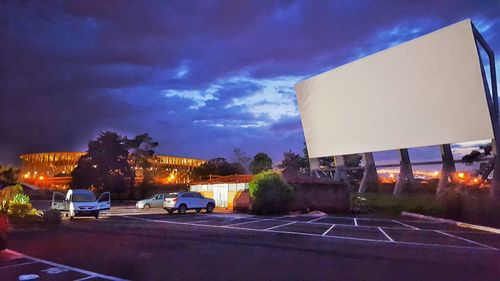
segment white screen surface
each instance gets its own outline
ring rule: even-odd
[[[493,139],[492,125],[486,100],[480,65],[470,20],[465,20],[408,42],[342,66],[298,83],[295,88],[309,155],[312,158],[443,144],[486,139]]]

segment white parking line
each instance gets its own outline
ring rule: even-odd
[[[73,280],[76,281],[81,281],[95,278],[95,276],[86,276],[88,277],[84,277],[79,279]]]
[[[28,265],[28,264],[39,263],[36,261],[29,261],[31,262],[26,262],[17,264],[9,265],[0,267],[0,270],[4,269],[11,268],[19,266]]]
[[[233,224],[226,225],[223,227],[229,227],[241,225],[257,222],[260,222],[272,220],[277,220],[281,218],[287,217],[289,216],[283,216],[279,217],[264,219],[253,219],[253,221],[237,223]]]
[[[419,228],[406,224],[396,220],[391,220],[394,222],[402,225],[413,229],[416,230],[420,230]]]
[[[328,228],[325,232],[323,232],[321,236],[324,236],[335,227],[335,224],[332,225],[332,226]]]
[[[435,230],[435,232],[451,237],[464,241],[481,246],[491,249],[498,250],[497,248],[481,243],[471,240],[461,237],[457,236],[447,233],[444,232],[439,230]]]
[[[388,239],[390,240],[388,241],[394,242],[394,240],[384,231],[383,230],[381,227],[378,227],[379,231]]]
[[[354,218],[354,225],[357,226],[358,226],[357,220],[358,219]]]
[[[54,267],[61,268],[73,271],[90,276],[94,278],[99,278],[108,280],[119,281],[126,281],[126,279],[119,278],[107,275],[97,273],[77,268],[52,262],[47,260],[42,259],[29,256],[6,248],[5,252],[20,257],[32,260],[33,262],[31,263],[40,263],[49,265]]]
[[[287,223],[271,227],[264,229],[265,231],[274,229],[285,226],[297,223],[295,222],[291,222]]]
[[[310,223],[315,222],[319,220],[324,218],[326,216],[322,216],[322,217],[317,218],[307,221],[307,223]]]

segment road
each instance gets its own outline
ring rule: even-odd
[[[129,208],[114,208],[111,214],[97,220],[90,218],[79,218],[72,221],[66,220],[58,227],[39,227],[31,231],[16,231],[10,237],[9,248],[20,253],[104,275],[133,280],[203,280],[207,279],[230,280],[500,280],[500,235],[465,230],[448,225],[414,220],[371,219],[330,216],[312,216],[298,215],[275,217],[260,217],[230,214],[205,214],[167,215],[161,210],[157,212],[137,212]]]

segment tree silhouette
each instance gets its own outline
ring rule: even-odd
[[[239,174],[245,174],[245,170],[240,163],[228,163],[225,158],[214,158],[203,164],[193,169],[192,176],[196,179],[200,180],[210,178],[208,177],[216,175],[221,176],[225,176]]]
[[[127,139],[114,132],[107,131],[100,134],[98,138],[89,142],[87,153],[81,157],[72,173],[72,186],[78,188],[88,188],[93,187],[100,191],[108,191],[121,192],[133,186],[135,175],[134,171],[130,166],[128,162],[129,154],[126,143]]]
[[[143,133],[145,134],[138,135],[132,139],[126,139],[125,143],[129,151],[132,162],[133,168],[142,170],[142,177],[143,175],[142,183],[143,185],[148,184],[152,182],[152,172],[147,168],[150,168],[152,164],[151,161],[154,157],[155,152],[153,149],[160,144],[154,141],[147,133]]]
[[[279,166],[283,171],[285,173],[290,173],[305,172],[308,168],[308,161],[306,158],[294,153],[291,150],[287,152],[284,152],[283,156],[283,160]]]
[[[257,153],[252,160],[250,165],[250,169],[252,173],[253,174],[257,174],[263,171],[271,170],[272,168],[272,160],[267,154],[263,153]]]

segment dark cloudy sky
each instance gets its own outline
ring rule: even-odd
[[[470,17],[496,53],[500,56],[500,1],[215,1],[0,1],[0,163],[16,163],[19,154],[48,151],[85,151],[87,141],[97,136],[98,132],[108,129],[130,136],[147,132],[160,142],[157,153],[208,159],[219,156],[231,159],[233,148],[238,147],[251,154],[261,151],[268,153],[277,161],[285,150],[302,151],[303,136],[293,85],[302,79]],[[412,149],[412,157],[422,159],[439,157],[437,148]],[[377,159],[383,161],[395,158],[394,151],[376,154]]]

